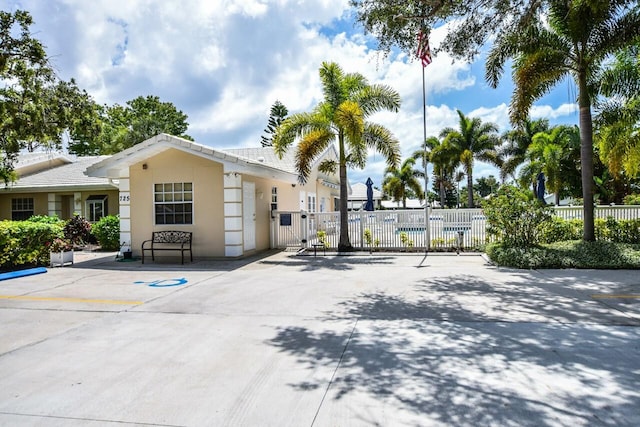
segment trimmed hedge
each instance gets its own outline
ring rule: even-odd
[[[120,249],[120,221],[118,216],[110,215],[101,218],[98,222],[93,224],[91,228],[91,233],[97,240],[97,241],[104,250],[116,250]]]
[[[8,221],[0,221],[0,271],[12,270],[16,268],[44,265],[49,264],[49,246],[55,238],[63,236],[63,227],[64,223],[58,220],[54,222]]]
[[[640,244],[615,243],[604,241],[588,242],[580,241],[566,241],[526,248],[508,247],[500,243],[487,244],[486,253],[495,264],[506,267],[529,269],[554,268],[618,269],[640,269]]]

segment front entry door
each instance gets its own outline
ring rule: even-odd
[[[255,183],[251,182],[243,182],[243,241],[244,251],[252,250],[256,248],[256,215],[255,192]]]

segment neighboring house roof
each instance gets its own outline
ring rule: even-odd
[[[293,152],[285,152],[281,160],[271,147],[259,147],[257,148],[246,148],[226,149],[222,151],[233,154],[241,158],[249,159],[253,161],[257,161],[266,165],[286,171],[293,174],[297,174]]]
[[[14,165],[14,169],[18,176],[23,176],[62,165],[72,163],[73,161],[70,157],[66,156],[61,153],[53,152],[27,152],[19,155],[15,164]]]
[[[260,177],[276,179],[292,183],[297,183],[297,174],[292,172],[288,169],[281,168],[274,164],[233,153],[229,151],[218,150],[211,147],[166,134],[160,134],[88,167],[87,172],[89,176],[118,178],[128,175],[128,167],[132,165],[169,149],[176,149],[223,164],[224,173],[232,172],[245,173]]]
[[[356,183],[351,185],[352,191],[349,197],[349,201],[367,201],[367,188],[366,184],[362,183]],[[373,199],[376,200],[382,199],[382,192],[374,188],[373,191]]]
[[[85,174],[85,170],[90,166],[109,157],[107,156],[79,157],[74,160],[64,156],[53,157],[46,160],[50,166],[33,170],[29,168],[25,169],[25,165],[33,165],[32,160],[38,156],[22,156],[17,162],[19,177],[17,181],[7,185],[7,189],[14,191],[71,191],[79,189],[117,189],[117,185],[113,184],[108,178],[90,177]]]
[[[229,153],[234,154],[240,157],[256,161],[297,175],[298,173],[295,164],[295,154],[293,150],[286,151],[281,158],[277,155],[272,147],[256,147],[254,148],[246,148],[224,149],[223,151]],[[330,145],[316,160],[312,166],[315,167],[325,158],[330,158],[337,159],[337,152],[334,146]],[[338,176],[331,177],[321,173],[318,177],[321,181],[323,185],[338,188]]]

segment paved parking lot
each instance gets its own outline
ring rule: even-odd
[[[0,282],[0,426],[103,426],[116,425],[200,426],[636,426],[640,424],[640,279],[638,271],[548,270],[528,271],[496,269],[479,256],[429,256],[419,268],[423,255],[382,254],[349,256],[300,257],[282,251],[240,261],[199,261],[184,266],[169,263],[149,264],[113,262],[113,256],[88,255],[73,267],[50,269],[48,273]]]

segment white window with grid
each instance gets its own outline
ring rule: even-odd
[[[277,187],[272,187],[271,192],[271,209],[272,211],[276,211],[278,208],[278,191]]]
[[[192,183],[158,183],[154,184],[154,212],[156,225],[171,224],[193,224],[193,187]]]
[[[308,202],[307,207],[307,211],[310,213],[315,213],[316,211],[316,194],[314,193],[309,193],[307,197]]]

